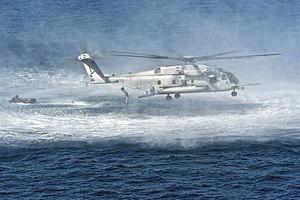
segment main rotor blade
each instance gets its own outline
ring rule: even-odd
[[[237,56],[221,57],[213,57],[206,59],[205,58],[203,59],[200,58],[200,59],[197,58],[197,60],[220,60],[233,59],[242,59],[247,58],[260,57],[273,56],[282,55],[278,53],[273,53],[275,54],[259,54],[253,55]]]
[[[166,56],[151,54],[147,54],[131,52],[123,51],[111,51],[110,50],[109,55],[115,56],[130,57],[144,58],[159,59],[168,59],[184,61],[190,60],[188,61],[195,60],[207,60],[214,57],[224,55],[235,53],[241,51],[234,51],[224,52],[216,54],[212,54],[212,55],[196,57],[192,56],[180,56],[176,57]]]
[[[173,58],[166,56],[157,55],[151,54],[146,54],[130,52],[122,51],[109,51],[109,53],[107,54],[114,56],[131,57],[145,58],[160,59],[173,59]]]
[[[138,53],[134,52],[120,51],[110,51],[108,52],[112,54],[125,55],[136,55],[147,56],[151,56],[155,57],[156,56],[161,56],[159,55],[150,54]]]
[[[208,56],[212,57],[224,55],[231,54],[239,52],[242,52],[239,50],[235,50],[237,51],[231,51],[219,53],[210,55]]]
[[[200,60],[204,59],[208,59],[219,56],[231,54],[239,52],[242,52],[238,50],[236,51],[231,51],[219,53],[205,56],[193,57],[191,58],[198,60],[199,59]]]
[[[193,56],[184,56],[174,57],[166,56],[151,54],[145,54],[132,52],[120,51],[110,51],[108,54],[113,56],[130,57],[144,58],[157,59],[166,59],[179,60],[184,62],[188,62],[192,63],[196,61],[218,60],[233,59],[240,59],[247,58],[260,57],[271,56],[282,55],[277,53],[275,54],[261,54],[249,55],[239,56],[219,57],[220,56],[239,52],[241,51],[231,51],[214,54],[205,56],[197,56],[199,57]]]

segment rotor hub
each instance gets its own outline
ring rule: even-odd
[[[83,53],[78,56],[78,60],[82,61],[83,60],[88,59],[92,59],[91,55],[90,55],[87,53]]]

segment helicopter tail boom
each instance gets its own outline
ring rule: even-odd
[[[88,53],[83,53],[78,56],[78,59],[83,65],[91,82],[97,84],[105,83],[109,83],[110,82],[106,76],[104,76],[104,75],[96,63]]]

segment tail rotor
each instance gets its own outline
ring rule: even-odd
[[[86,40],[82,40],[78,43],[77,47],[79,54],[77,58],[75,59],[71,59],[71,61],[75,64],[82,63],[89,77],[91,82],[96,83],[108,83],[109,81],[108,79],[103,73],[98,66],[95,61],[95,59],[103,58],[104,56],[104,54],[102,50],[98,50],[90,54],[87,48],[87,44]]]

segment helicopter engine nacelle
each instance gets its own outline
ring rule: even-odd
[[[155,72],[156,74],[160,73],[158,74],[183,74],[184,71],[183,66],[177,65],[179,66],[175,66],[161,67],[156,69]]]

